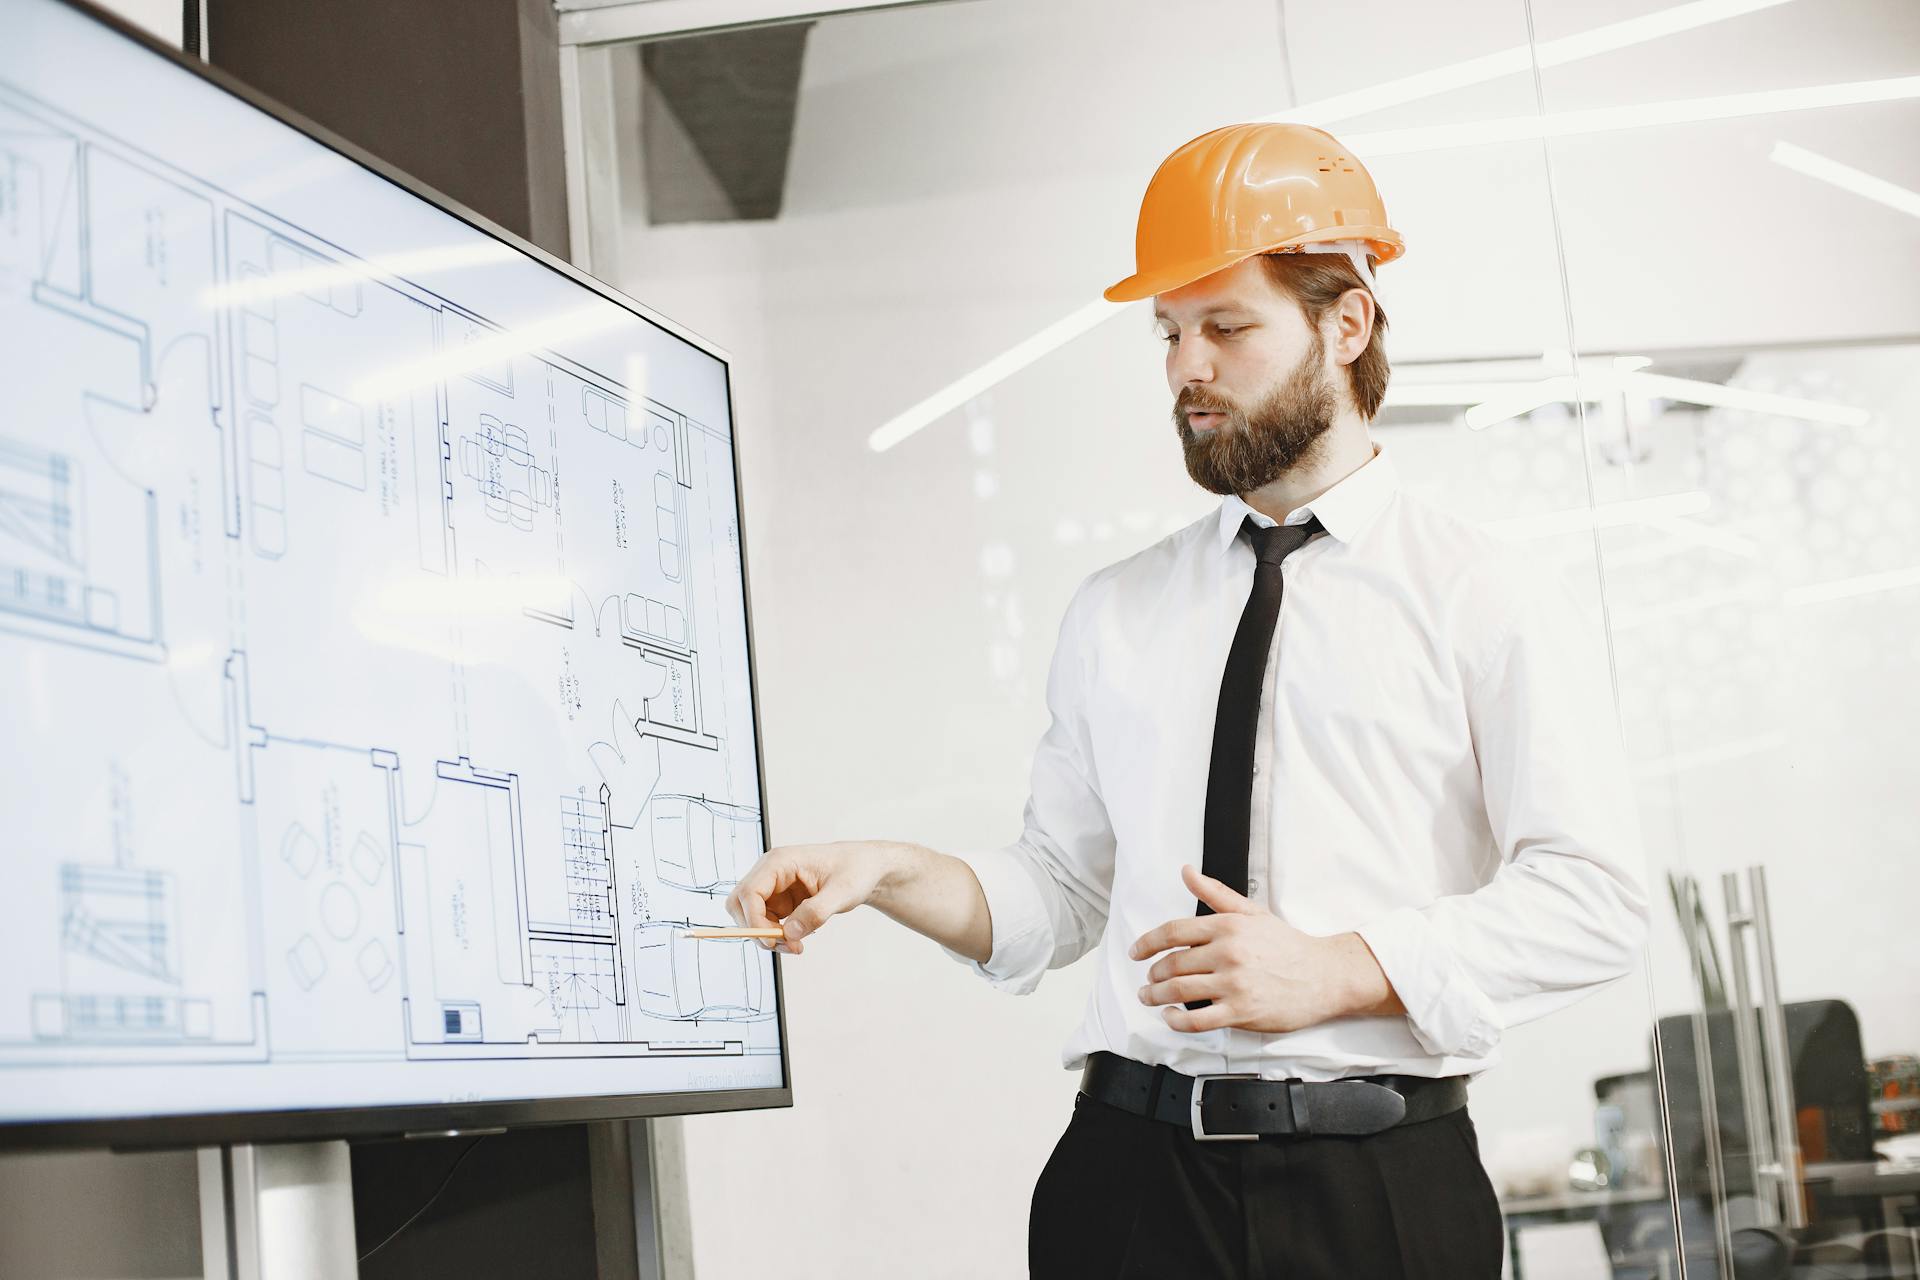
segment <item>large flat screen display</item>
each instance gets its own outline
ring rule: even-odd
[[[782,1104],[789,1100],[777,965],[756,943],[691,938],[698,925],[728,925],[723,896],[765,845],[728,363],[707,344],[256,97],[84,7],[57,0],[0,0],[0,708],[0,1145],[187,1142],[440,1129]]]

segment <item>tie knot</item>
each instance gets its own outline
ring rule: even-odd
[[[1317,517],[1311,517],[1307,522],[1297,525],[1258,526],[1249,518],[1245,526],[1258,562],[1262,565],[1277,565],[1324,529]]]

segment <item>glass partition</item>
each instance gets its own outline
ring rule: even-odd
[[[1108,308],[1098,291],[1130,269],[1135,212],[1148,175],[1172,147],[1218,124],[1274,116],[1328,127],[1366,161],[1410,250],[1380,275],[1395,374],[1375,435],[1426,499],[1521,541],[1566,573],[1610,651],[1648,858],[1653,936],[1639,971],[1567,1011],[1506,1032],[1501,1065],[1474,1081],[1471,1108],[1507,1218],[1513,1272],[1534,1277],[1913,1275],[1915,1102],[1920,970],[1911,936],[1916,765],[1900,731],[1916,717],[1920,584],[1913,409],[1920,382],[1918,17],[1910,4],[1765,0],[1469,0],[1436,24],[1419,7],[1235,0],[975,0],[822,19],[779,44],[800,62],[779,156],[778,213],[726,217],[729,155],[647,62],[701,61],[745,78],[773,46],[603,48],[587,113],[603,150],[582,183],[597,212],[593,253],[622,287],[701,330],[735,355],[769,762],[782,842],[889,835],[956,850],[1002,844],[1016,829],[1057,621],[1076,582],[1211,508],[1183,473],[1147,307]],[[891,1274],[884,1259],[913,1255],[931,1277],[1020,1273],[1030,1187],[1064,1121],[1076,1078],[1055,1068],[1091,976],[1083,963],[1009,1002],[886,922],[856,914],[786,972],[804,1074],[794,1112],[688,1120],[693,1219],[715,1221],[769,1146],[806,1152],[810,1174],[756,1191],[796,1243],[843,1275]],[[701,1268],[729,1275],[759,1259],[760,1241],[698,1230]],[[920,1116],[913,1143],[878,1116]]]
[[[1911,425],[1920,395],[1919,195],[1920,25],[1911,9],[1843,0],[1830,4],[1728,4],[1709,22],[1589,60],[1541,67],[1542,109],[1576,352],[1576,387],[1556,401],[1585,420],[1595,494],[1635,516],[1599,530],[1619,699],[1652,866],[1672,908],[1652,944],[1656,972],[1693,978],[1655,983],[1656,1062],[1666,1101],[1663,1139],[1689,1275],[1920,1275],[1914,1052],[1920,1044],[1920,980],[1908,909],[1920,880],[1912,850],[1917,768],[1904,740],[1920,699],[1913,638],[1920,608],[1919,472]],[[1539,49],[1561,47],[1591,21],[1589,5],[1532,0]]]

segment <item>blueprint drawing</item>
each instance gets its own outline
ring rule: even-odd
[[[716,1087],[721,1060],[780,1060],[772,957],[753,943],[690,939],[690,929],[727,923],[723,897],[764,846],[750,698],[733,445],[725,409],[678,399],[596,345],[518,331],[461,291],[457,271],[429,275],[325,239],[271,202],[253,203],[0,78],[0,649],[9,752],[0,783],[6,929],[0,932],[0,1082],[32,1069],[196,1067],[207,1086],[131,1102],[145,1111]],[[39,1113],[31,1096],[0,1116]]]

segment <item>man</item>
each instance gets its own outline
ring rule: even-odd
[[[1642,944],[1646,910],[1626,771],[1595,629],[1562,589],[1497,540],[1408,496],[1368,429],[1388,380],[1373,269],[1402,253],[1367,171],[1325,132],[1286,124],[1215,130],[1177,150],[1152,179],[1140,212],[1136,274],[1106,292],[1116,302],[1153,296],[1189,474],[1225,500],[1217,512],[1085,580],[1067,610],[1047,686],[1052,721],[1037,750],[1023,836],[1010,847],[961,859],[911,845],[864,842],[773,849],[741,882],[727,904],[742,923],[785,928],[780,948],[796,956],[831,915],[866,903],[948,948],[998,986],[1020,993],[1097,945],[1097,982],[1065,1060],[1085,1070],[1073,1117],[1034,1189],[1028,1248],[1034,1277],[1494,1277],[1501,1270],[1501,1219],[1465,1108],[1465,1078],[1492,1065],[1501,1033],[1624,974]]]

